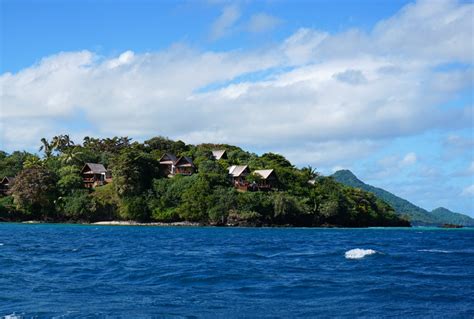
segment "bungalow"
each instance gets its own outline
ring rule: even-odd
[[[261,170],[255,170],[253,173],[259,177],[258,181],[256,182],[259,190],[269,190],[277,185],[277,177],[274,170],[272,169],[265,169]]]
[[[227,159],[227,155],[226,150],[213,150],[212,153],[212,158],[216,160]]]
[[[175,163],[174,165],[175,169],[174,168],[175,174],[187,175],[191,175],[195,172],[195,167],[193,162],[191,158],[187,157],[180,157]]]
[[[104,185],[112,181],[111,173],[101,164],[93,163],[85,163],[84,167],[82,168],[81,173],[83,179],[84,187],[88,188],[92,188]]]
[[[184,175],[192,175],[195,171],[195,166],[191,158],[183,156],[178,158],[173,154],[169,153],[165,153],[159,160],[160,166],[160,171],[166,176],[171,177],[177,174]]]
[[[159,160],[160,170],[165,176],[174,175],[174,164],[177,160],[177,157],[173,154],[169,153],[165,153]]]
[[[15,177],[10,177],[6,176],[1,180],[0,185],[0,195],[7,195],[15,179]]]
[[[229,176],[233,185],[237,188],[243,190],[247,190],[248,186],[248,182],[246,180],[246,176],[250,174],[250,171],[247,165],[233,165],[228,168],[228,170]]]

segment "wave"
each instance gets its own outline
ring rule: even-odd
[[[360,259],[366,257],[364,256],[372,255],[378,253],[377,251],[370,249],[365,249],[355,248],[357,249],[352,249],[345,252],[345,258],[348,259]]]
[[[3,246],[4,244],[5,243],[0,243],[0,246]]]
[[[440,253],[453,253],[453,251],[444,250],[434,249],[422,249],[417,251],[421,252],[425,252]]]

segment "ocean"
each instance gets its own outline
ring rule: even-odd
[[[474,318],[474,229],[441,229],[429,228],[395,229],[381,228],[359,229],[259,228],[101,226],[88,225],[48,224],[29,225],[1,223],[0,228],[0,317],[13,318],[116,318],[145,318],[156,317],[189,318],[300,318],[343,317],[440,318]]]

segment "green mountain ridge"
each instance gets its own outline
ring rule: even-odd
[[[436,209],[430,212],[398,196],[381,188],[376,187],[365,183],[359,179],[349,170],[340,170],[331,175],[337,182],[338,182],[348,186],[359,188],[374,194],[378,198],[383,200],[393,207],[397,214],[407,217],[411,221],[413,225],[431,225],[456,224],[466,226],[474,226],[474,219],[466,215],[454,212],[442,207]]]
[[[430,214],[439,220],[443,221],[447,221],[444,223],[449,223],[458,225],[473,226],[474,226],[474,219],[466,215],[459,213],[453,212],[446,208],[442,207],[438,207],[430,212]]]

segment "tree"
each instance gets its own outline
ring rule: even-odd
[[[0,159],[0,178],[3,178],[5,176],[16,176],[23,168],[23,164],[27,158],[33,155],[27,152],[22,152],[16,151],[9,155],[2,151],[2,155]]]
[[[14,199],[17,209],[21,210],[32,216],[46,218],[54,215],[54,201],[56,198],[56,177],[47,169],[39,167],[25,169],[18,175],[11,189],[11,193]]]
[[[60,158],[62,163],[67,165],[68,164],[78,164],[82,162],[80,157],[84,154],[83,153],[80,146],[75,146],[74,147],[70,147],[66,148],[63,154],[61,154]]]
[[[208,212],[209,218],[213,223],[223,225],[225,224],[230,211],[236,209],[237,205],[237,193],[235,189],[231,188],[222,187],[218,187],[213,191],[211,199],[212,203],[211,207]]]
[[[114,183],[117,194],[121,197],[128,197],[140,195],[142,193],[151,188],[153,179],[158,176],[158,171],[159,163],[147,154],[133,149],[126,149],[113,161],[113,171],[112,169]]]
[[[301,169],[301,171],[307,181],[313,180],[317,178],[319,175],[319,174],[316,169],[309,165]]]
[[[147,203],[147,199],[143,196],[133,196],[135,197],[130,197],[122,199],[119,209],[119,213],[122,218],[128,220],[133,220],[141,222],[147,222],[150,218],[150,212]]]
[[[54,146],[52,142],[51,144],[46,138],[41,138],[41,142],[42,144],[39,149],[40,153],[42,151],[44,151],[45,158],[50,158],[52,155],[54,150]]]
[[[271,153],[266,153],[261,156],[262,160],[268,163],[272,166],[276,166],[288,168],[293,168],[293,165],[283,156],[279,154]]]
[[[24,168],[30,168],[43,167],[44,165],[44,164],[38,156],[34,155],[31,155],[27,157],[24,162],[23,165]]]
[[[182,195],[182,201],[178,209],[179,214],[182,219],[192,221],[206,221],[208,211],[211,206],[211,200],[210,196],[211,190],[211,186],[207,180],[199,176],[194,182]]]
[[[60,201],[60,208],[63,215],[69,219],[76,220],[91,220],[92,215],[94,210],[94,204],[92,199],[87,190],[81,190],[77,189],[73,190],[69,196],[62,197]]]
[[[59,189],[63,195],[70,194],[73,190],[83,188],[83,183],[79,168],[78,167],[69,165],[70,166],[64,166],[59,169],[59,179],[57,184]]]

